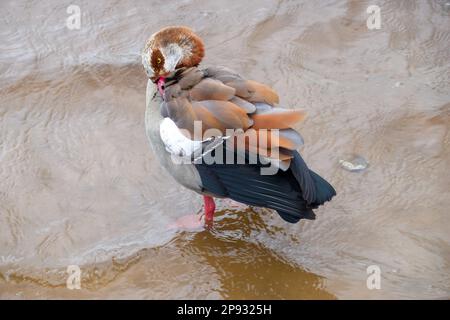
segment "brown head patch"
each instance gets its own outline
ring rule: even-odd
[[[156,49],[152,51],[151,59],[151,63],[152,69],[153,69],[155,74],[157,74],[164,70],[164,66],[165,60],[163,55],[159,49]]]
[[[190,48],[190,55],[183,57],[185,58],[179,62],[178,68],[185,67],[191,67],[198,66],[202,60],[205,54],[204,46],[203,42],[200,37],[197,36],[193,31],[188,28],[184,27],[179,27],[179,35],[178,42],[181,46],[186,45]]]
[[[178,63],[177,68],[197,66],[203,58],[205,53],[203,41],[193,32],[190,28],[181,26],[170,26],[162,29],[155,34],[154,35],[154,43],[152,43],[153,47],[156,48],[160,47],[161,48],[165,47],[172,43],[178,44],[178,45],[189,53]]]
[[[178,45],[182,50],[183,53],[181,58],[175,68],[176,69],[198,66],[204,56],[205,52],[203,42],[190,28],[179,26],[173,26],[164,28],[152,35],[145,45],[142,55],[142,59],[145,70],[150,77],[155,79],[164,74],[174,70],[165,70],[165,59],[162,53],[172,44]]]

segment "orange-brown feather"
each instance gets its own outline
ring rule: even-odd
[[[248,80],[247,82],[248,84],[252,89],[254,93],[253,94],[248,101],[253,102],[264,102],[273,106],[274,104],[278,104],[279,102],[279,97],[277,93],[272,89],[268,86],[252,80]]]
[[[250,144],[260,146],[258,147],[276,148],[280,147],[291,150],[298,148],[298,144],[294,141],[288,137],[284,136],[280,130],[278,133],[274,133],[270,130],[255,130],[257,138],[257,140],[250,141]]]
[[[236,95],[250,102],[260,102],[269,104],[273,106],[279,102],[279,98],[275,91],[274,91],[269,87],[263,84],[250,80],[237,80],[233,81],[227,82],[225,84],[236,89]]]
[[[198,120],[203,122],[202,123],[202,133],[209,129],[217,129],[221,131],[224,135],[226,129],[218,119],[205,107],[199,102],[193,102],[192,104],[193,108]]]
[[[237,129],[241,128],[245,130],[249,128],[251,124],[251,122],[245,111],[241,108],[228,101],[208,100],[200,101],[200,103],[210,111],[222,124],[225,128],[230,129]]]
[[[201,81],[193,87],[190,91],[190,98],[197,101],[206,100],[222,100],[226,101],[231,99],[235,94],[235,89],[231,87],[225,85],[221,82],[210,78],[206,78]]]
[[[306,115],[305,111],[299,110],[287,110],[279,113],[280,108],[276,108],[277,112],[268,112],[257,114],[252,115],[252,120],[254,121],[253,128],[256,129],[284,129],[293,127],[296,123],[304,119]]]

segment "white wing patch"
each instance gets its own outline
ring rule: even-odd
[[[173,155],[184,158],[187,157],[192,157],[196,152],[196,151],[201,149],[202,145],[202,141],[198,141],[192,140],[183,135],[179,129],[173,121],[169,118],[164,118],[160,125],[160,135],[163,142],[167,151]]]
[[[229,138],[229,136],[223,136],[211,137],[202,141],[191,140],[184,135],[182,133],[176,125],[171,119],[166,117],[160,122],[160,137],[164,144],[165,148],[169,153],[177,158],[188,160],[188,162],[198,162],[207,154],[211,152]]]
[[[231,136],[223,136],[211,137],[202,141],[197,141],[187,138],[170,118],[166,117],[160,122],[160,136],[166,150],[173,156],[173,160],[177,163],[197,163],[202,161],[202,158],[224,143]],[[275,159],[260,156],[260,160],[267,162],[269,162],[276,167],[284,171],[288,169],[290,165],[290,160],[286,160],[282,161]]]

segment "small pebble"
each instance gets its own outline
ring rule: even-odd
[[[351,159],[347,160],[343,159],[339,160],[340,166],[344,169],[351,172],[357,172],[365,170],[368,166],[368,161],[363,158],[364,157],[358,155],[354,155]]]

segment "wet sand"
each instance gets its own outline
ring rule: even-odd
[[[1,3],[0,56],[0,299],[52,298],[190,298],[235,299],[258,298],[310,299],[383,298],[450,298],[449,147],[450,107],[450,11],[444,1],[379,1],[382,21],[381,30],[366,29],[368,1],[229,1],[226,6],[218,1],[166,1],[118,3],[79,1],[83,20],[79,31],[65,28],[67,1]],[[226,201],[218,201],[217,223],[212,231],[188,232],[166,229],[180,216],[200,211],[202,198],[175,184],[171,177],[161,170],[145,138],[144,121],[146,76],[140,64],[139,53],[147,37],[161,27],[175,24],[190,25],[206,42],[205,65],[223,65],[239,71],[244,76],[270,84],[280,93],[282,105],[292,108],[304,108],[309,116],[298,128],[306,142],[301,151],[308,164],[333,184],[339,195],[316,212],[317,220],[288,225],[270,210],[253,208],[235,209]],[[362,155],[370,164],[363,172],[348,172],[341,168],[338,161],[354,154]],[[81,290],[66,289],[67,265],[79,265],[82,271]],[[378,265],[381,270],[381,290],[367,290],[367,266]]]

